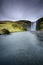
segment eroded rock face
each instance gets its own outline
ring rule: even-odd
[[[43,30],[43,17],[39,19],[36,21],[36,30]]]

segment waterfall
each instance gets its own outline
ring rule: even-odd
[[[31,31],[36,31],[36,22],[32,22],[31,25]]]

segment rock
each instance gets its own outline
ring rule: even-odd
[[[5,29],[2,29],[3,34],[10,34],[9,30]]]

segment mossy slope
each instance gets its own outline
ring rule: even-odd
[[[31,25],[30,21],[21,20],[19,21],[0,21],[0,34],[3,34],[4,33],[3,30],[4,29],[8,30],[10,33],[15,32],[27,31],[26,26],[31,26]]]

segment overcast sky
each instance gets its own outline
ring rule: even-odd
[[[38,18],[43,17],[43,0],[0,0],[0,20],[20,20],[24,19],[32,21],[36,21]]]

